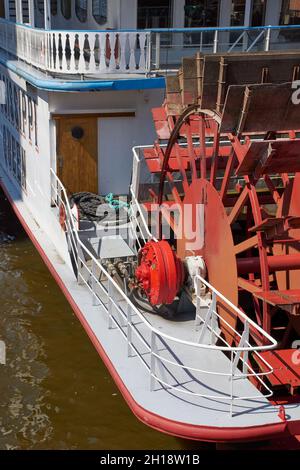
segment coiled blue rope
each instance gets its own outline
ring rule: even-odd
[[[129,212],[130,208],[130,204],[124,201],[118,199],[114,199],[114,197],[113,193],[110,193],[105,196],[105,200],[109,205],[112,208],[116,210],[117,209],[126,208]]]

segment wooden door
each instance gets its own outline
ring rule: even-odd
[[[69,194],[77,192],[86,191],[98,193],[98,158],[97,117],[63,116],[56,117],[57,131],[57,174]]]

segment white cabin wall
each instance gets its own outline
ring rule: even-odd
[[[134,117],[117,117],[113,118],[98,119],[98,148],[99,162],[98,169],[99,193],[104,195],[111,192],[115,194],[127,194],[131,175],[132,165],[132,155],[131,151],[133,139],[132,128],[136,125]]]
[[[123,29],[136,29],[137,25],[137,0],[120,0],[120,28]]]
[[[147,102],[149,98],[151,95],[151,100],[157,101],[156,106],[161,104],[164,93],[164,89],[155,89],[153,90],[136,90],[114,91],[86,92],[51,92],[49,95],[49,102],[50,112],[58,114],[79,113],[111,112],[130,111],[135,111],[138,99],[138,97],[143,96]],[[144,102],[144,106],[147,106],[146,102]]]
[[[139,145],[144,145],[153,144],[156,137],[151,110],[154,107],[160,106],[163,100],[163,90],[144,90],[136,92],[135,101],[135,117],[100,118],[98,122],[99,134],[99,171],[98,175],[99,187],[99,193],[104,194],[111,192],[115,194],[127,194],[129,190],[129,186],[131,178],[133,156],[132,151],[132,147]]]
[[[121,7],[121,3],[125,1],[123,0],[108,0],[107,9],[108,7],[108,17],[111,24],[110,28],[119,29],[121,28],[120,23]],[[99,24],[98,27],[99,29]]]
[[[51,195],[50,184],[51,151],[50,140],[49,112],[48,97],[48,92],[44,91],[38,90],[38,95],[37,118],[38,126],[37,130],[39,147],[39,153],[36,164],[35,189],[36,198],[35,205],[38,209],[39,213],[39,220],[42,219],[45,227],[48,225],[48,217],[43,208],[45,208],[45,204],[50,206]]]
[[[282,4],[282,0],[268,0],[267,3],[266,9],[265,24],[268,25],[278,25],[279,23]]]
[[[29,85],[25,80],[1,66],[0,70],[17,86],[19,90],[24,92],[26,97],[26,102],[27,116],[24,122],[24,133],[19,130],[6,118],[4,114],[1,117],[2,124],[6,127],[15,140],[25,152],[26,156],[26,190],[20,186],[9,169],[6,170],[19,193],[36,220],[44,229],[48,229],[49,225],[49,216],[45,210],[45,207],[50,206],[50,158],[51,154],[50,145],[49,122],[48,93],[44,91],[39,91]],[[37,142],[37,147],[35,141],[35,126],[31,126],[31,138],[29,138],[29,127],[28,104],[27,97],[31,97],[36,102]],[[19,110],[20,114],[20,120],[22,121],[22,114]],[[0,158],[3,159],[5,155],[1,155]]]
[[[156,89],[152,90],[136,90],[90,93],[50,93],[50,112],[55,114],[88,113],[135,112],[135,117],[98,117],[98,164],[99,172],[98,177],[100,194],[105,194],[109,192],[120,193],[127,193],[130,182],[132,166],[132,146],[152,144],[156,137],[152,116],[151,109],[161,105],[164,95],[164,89]]]
[[[50,206],[50,145],[49,122],[48,97],[48,93],[44,91],[39,90],[37,94],[37,129],[38,149],[26,140],[25,146],[26,154],[26,167],[27,181],[26,202],[34,217],[43,228],[47,229],[49,222],[49,217],[44,207]]]

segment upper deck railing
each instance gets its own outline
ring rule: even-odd
[[[181,62],[182,57],[192,56],[199,51],[203,53],[271,51],[294,49],[300,48],[300,26],[270,26],[256,27],[194,28],[135,30],[48,30],[32,28],[28,26],[0,19],[0,48],[7,52],[14,57],[38,68],[48,73],[66,75],[87,75],[136,74],[147,75],[178,68]]]
[[[0,20],[0,47],[19,59],[44,71],[56,74],[102,74],[123,73],[128,74],[136,73],[145,74],[150,68],[150,58],[148,54],[150,39],[150,31],[92,31],[50,30],[36,29],[3,20]]]

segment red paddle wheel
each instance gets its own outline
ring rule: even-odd
[[[159,212],[157,231],[158,238],[162,239],[162,226],[168,224],[172,230],[170,240],[178,257],[183,261],[191,255],[202,256],[206,267],[208,281],[232,302],[251,315],[260,326],[279,340],[281,348],[290,348],[292,341],[300,335],[300,136],[300,106],[292,103],[292,83],[261,83],[261,78],[249,84],[232,83],[230,76],[230,60],[227,56],[227,78],[218,83],[215,95],[218,99],[211,110],[202,108],[207,99],[203,93],[204,85],[209,82],[209,72],[199,74],[199,56],[195,59],[187,59],[177,76],[169,78],[167,82],[167,96],[163,107],[154,109],[153,116],[158,138],[153,148],[144,149],[144,156],[150,172],[157,175],[159,182],[156,188],[152,187],[149,194],[152,204],[148,203],[146,207]],[[221,317],[235,328],[237,321],[233,312],[222,310]],[[221,328],[227,341],[233,345],[234,339],[223,323]],[[201,61],[209,61],[209,56]],[[272,69],[273,62],[267,66]],[[292,68],[286,72],[292,74]]]

